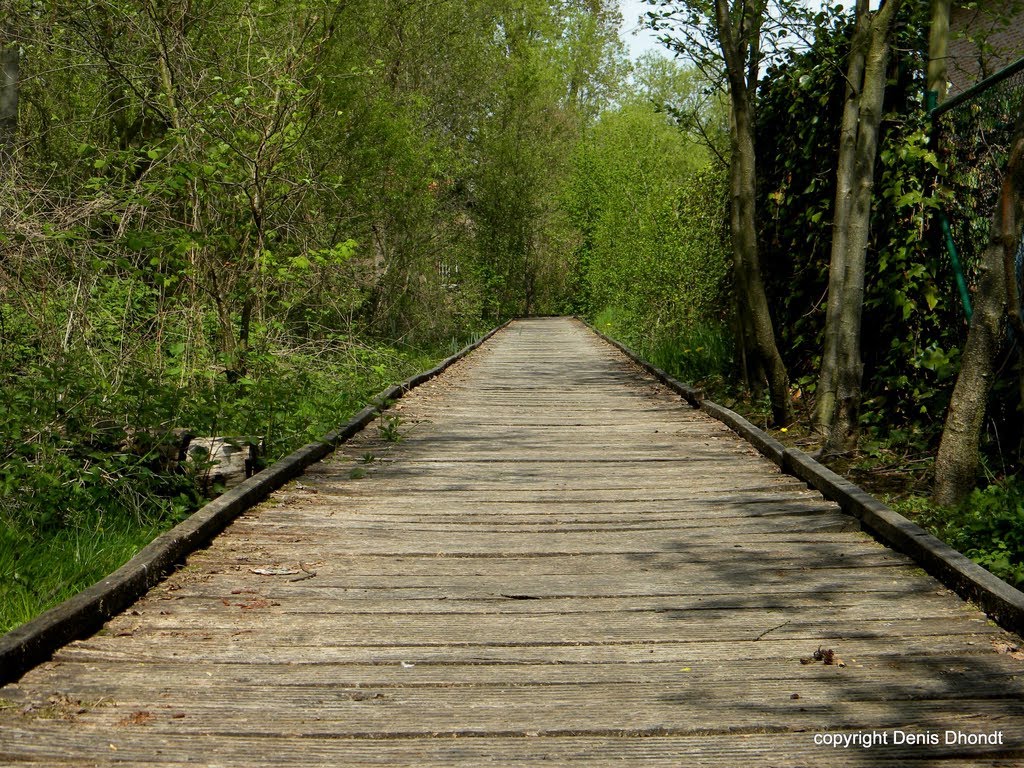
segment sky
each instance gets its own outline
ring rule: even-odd
[[[620,7],[623,18],[623,25],[619,35],[628,47],[630,58],[635,60],[639,55],[651,49],[667,55],[666,49],[659,44],[653,32],[646,28],[639,27],[637,18],[652,7],[639,0],[620,0]],[[632,34],[638,30],[637,34]]]
[[[623,25],[620,31],[620,37],[627,46],[630,58],[634,60],[644,52],[653,50],[665,55],[669,55],[667,50],[657,42],[655,34],[648,28],[643,27],[638,24],[638,18],[653,7],[640,0],[619,0],[620,9],[623,17]],[[822,7],[822,0],[807,0],[805,5],[814,9]],[[872,9],[877,8],[877,2],[872,0],[871,5]]]

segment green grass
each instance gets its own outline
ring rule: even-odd
[[[727,379],[733,366],[732,341],[727,327],[710,322],[693,323],[676,327],[664,326],[655,328],[643,327],[624,310],[609,306],[593,317],[593,325],[607,335],[627,345],[643,358],[683,382],[696,385],[722,382]]]
[[[140,525],[134,522],[105,520],[98,514],[91,527],[62,529],[38,535],[29,530],[8,525],[0,529],[0,630],[7,631],[29,620],[47,608],[56,605],[103,578],[132,557],[163,529],[161,525]]]

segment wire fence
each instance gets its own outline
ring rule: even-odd
[[[933,111],[935,148],[945,168],[938,181],[947,191],[945,214],[948,220],[947,238],[951,235],[955,248],[947,241],[953,260],[959,259],[968,284],[973,282],[979,257],[988,239],[991,216],[999,197],[1013,132],[1024,94],[1024,58],[1014,63],[946,102]],[[1018,271],[1022,258],[1018,253]]]

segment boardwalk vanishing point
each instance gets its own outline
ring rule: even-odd
[[[1024,766],[1024,663],[1018,641],[896,552],[873,540],[833,504],[769,462],[722,424],[680,400],[580,323],[566,318],[516,321],[438,378],[413,391],[387,416],[251,511],[95,636],[71,644],[0,692],[0,764],[63,766],[641,766]]]

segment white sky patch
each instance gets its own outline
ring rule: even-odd
[[[619,0],[620,9],[623,17],[623,24],[619,35],[626,45],[631,59],[635,60],[645,52],[654,51],[662,55],[671,56],[670,52],[658,42],[656,34],[639,21],[640,17],[654,8],[641,0]],[[816,10],[821,9],[824,0],[805,0],[805,5]],[[871,5],[872,9],[877,9],[878,0],[872,0]],[[849,8],[854,2],[850,0],[844,4]]]
[[[666,48],[659,44],[655,33],[639,22],[639,18],[647,11],[652,10],[652,6],[648,5],[640,0],[620,0],[620,7],[623,18],[623,25],[619,35],[627,46],[631,60],[635,60],[642,54],[648,51],[655,51],[663,55],[670,55]]]

